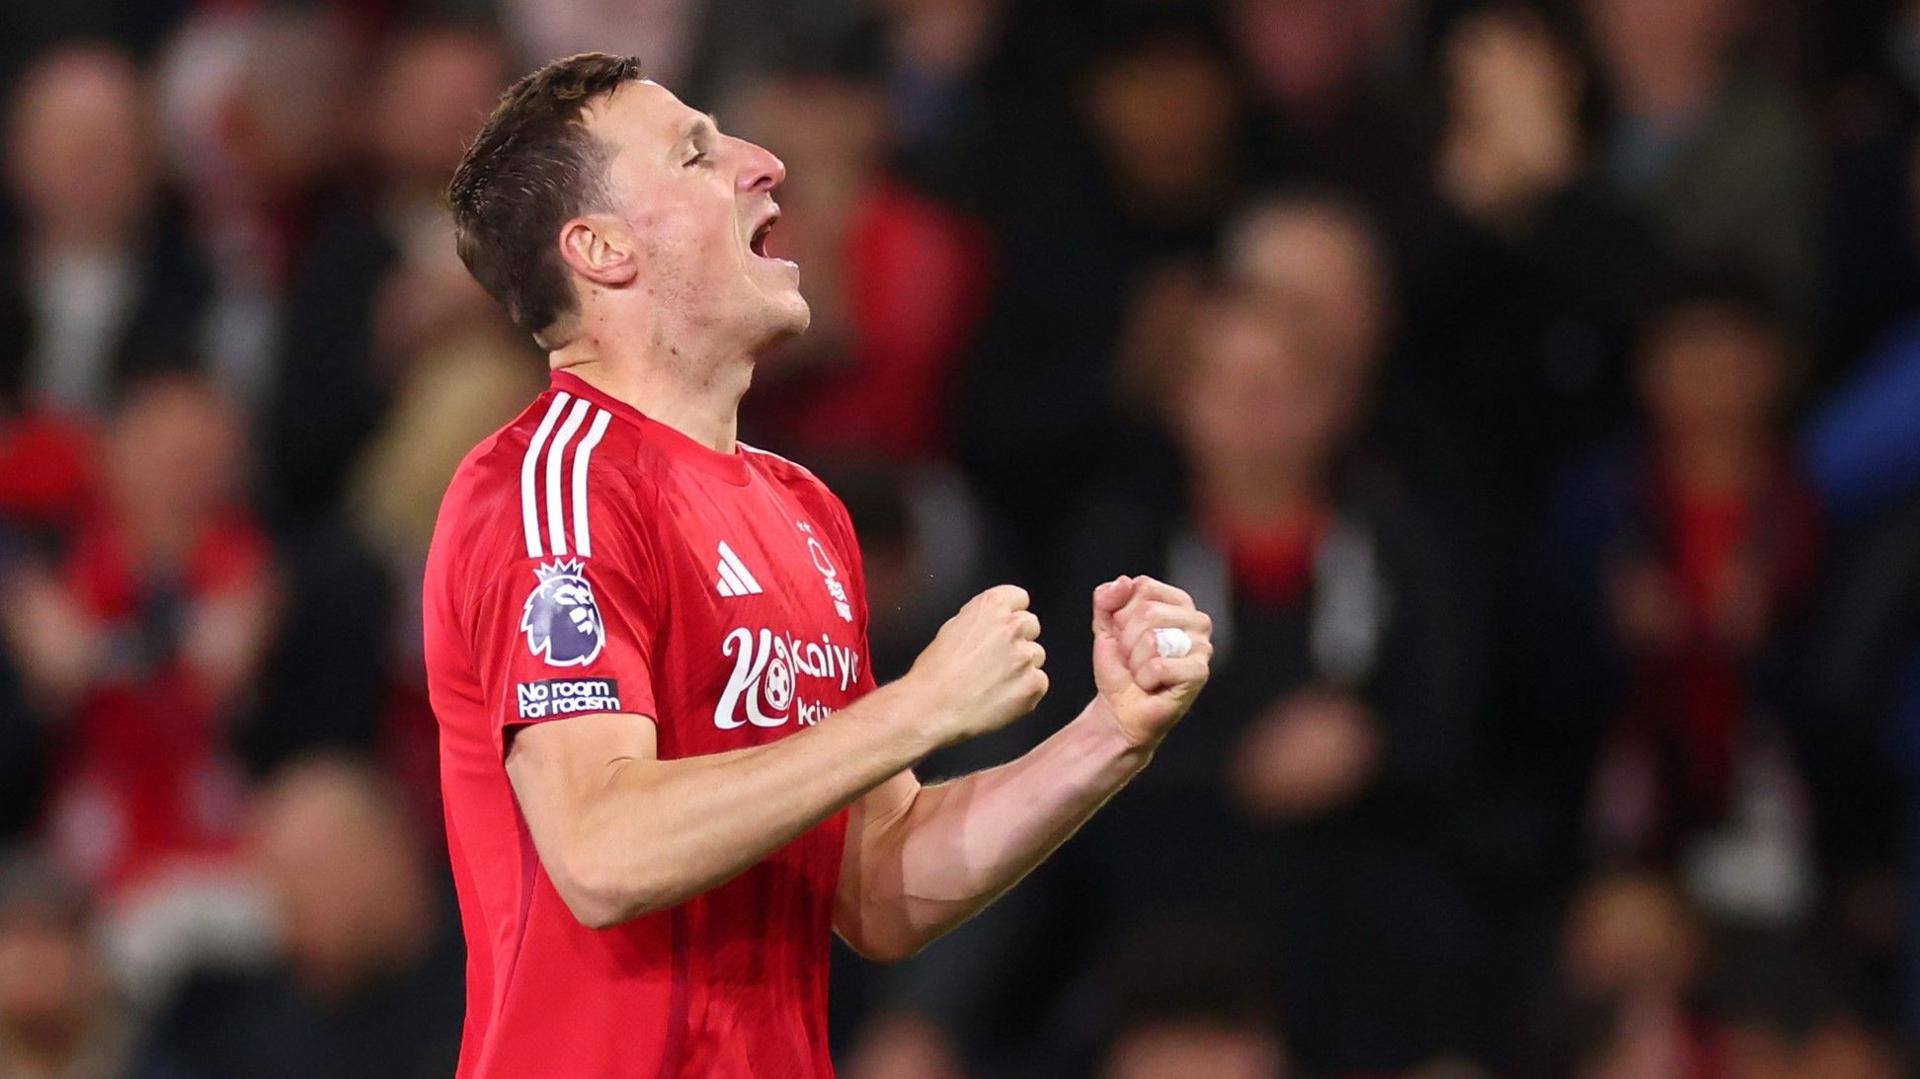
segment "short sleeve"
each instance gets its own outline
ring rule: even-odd
[[[514,730],[530,724],[596,713],[656,714],[651,672],[661,601],[645,569],[608,558],[563,558],[518,558],[483,585],[472,641],[497,747],[504,756]]]

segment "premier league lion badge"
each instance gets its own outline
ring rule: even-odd
[[[599,656],[605,644],[604,627],[591,586],[584,576],[583,563],[578,559],[540,566],[536,571],[540,583],[526,599],[521,623],[530,651],[551,666],[584,666]]]

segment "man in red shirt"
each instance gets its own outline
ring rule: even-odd
[[[1210,623],[1184,593],[1151,579],[1121,577],[1094,592],[1095,698],[1079,717],[1021,760],[950,783],[922,788],[910,769],[931,751],[1001,727],[1032,709],[1047,688],[1037,622],[1021,589],[1002,585],[966,603],[899,681],[876,689],[869,669],[862,564],[844,508],[805,468],[736,443],[736,410],[759,353],[808,325],[795,265],[765,253],[783,165],[643,78],[637,61],[591,53],[554,62],[512,86],[471,147],[450,188],[463,261],[550,354],[553,387],[464,460],[442,505],[423,592],[429,687],[439,726],[449,845],[470,953],[462,1076],[830,1076],[825,1019],[830,928],[871,958],[904,958],[974,914],[1041,861],[1144,765],[1207,679]]]

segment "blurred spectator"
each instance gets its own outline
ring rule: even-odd
[[[1569,699],[1598,700],[1608,709],[1590,822],[1601,855],[1684,866],[1693,896],[1722,914],[1777,919],[1801,915],[1810,896],[1804,810],[1779,688],[1765,681],[1763,661],[1804,608],[1820,567],[1823,511],[1792,456],[1783,423],[1795,362],[1791,340],[1758,289],[1726,274],[1676,287],[1645,329],[1638,363],[1646,426],[1629,446],[1608,455],[1568,491],[1562,539],[1580,611],[1593,611],[1592,636],[1573,643],[1581,655],[1614,665],[1619,693],[1592,686],[1569,690]]]
[[[1586,17],[1601,63],[1610,114],[1603,149],[1603,170],[1615,186],[1652,213],[1672,251],[1684,261],[1735,257],[1756,267],[1790,311],[1804,320],[1817,282],[1816,235],[1820,151],[1804,107],[1778,74],[1742,55],[1740,47],[1758,6],[1751,0],[1583,0]]]
[[[1129,924],[1194,910],[1243,932],[1249,948],[1278,958],[1281,1009],[1295,1056],[1309,1070],[1409,1068],[1444,1049],[1473,1048],[1480,1021],[1458,979],[1474,966],[1480,928],[1460,867],[1438,852],[1459,850],[1449,827],[1474,766],[1480,628],[1446,544],[1389,486],[1371,478],[1354,451],[1381,336],[1359,318],[1383,309],[1378,258],[1364,220],[1342,204],[1303,199],[1270,206],[1249,219],[1229,263],[1255,271],[1207,308],[1175,404],[1176,422],[1195,477],[1193,516],[1171,527],[1154,561],[1216,615],[1216,673],[1206,699],[1116,813],[1110,841],[1135,866],[1117,883]],[[1368,300],[1340,287],[1288,290],[1285,266],[1270,263],[1290,241],[1327,256],[1323,264],[1296,250],[1298,262],[1350,273]]]
[[[229,724],[244,708],[275,618],[274,572],[268,542],[236,497],[246,458],[239,419],[226,401],[191,376],[166,374],[130,385],[107,430],[103,455],[103,508],[57,565],[46,571],[20,563],[10,581],[4,628],[32,700],[57,730],[59,761],[49,822],[54,847],[64,863],[93,885],[123,888],[179,859],[221,853],[231,845],[241,795],[229,750]]]
[[[1360,204],[1326,189],[1304,189],[1258,200],[1240,214],[1225,239],[1226,274],[1231,281],[1266,298],[1286,320],[1308,339],[1308,346],[1325,350],[1342,365],[1365,376],[1360,386],[1370,392],[1393,343],[1396,317],[1386,239],[1371,216]],[[1155,394],[1165,399],[1178,393],[1177,385],[1166,385]]]
[[[1432,172],[1433,201],[1404,232],[1404,348],[1390,366],[1383,388],[1381,433],[1421,486],[1457,520],[1476,528],[1475,545],[1500,572],[1525,561],[1535,512],[1557,475],[1619,426],[1629,401],[1625,356],[1633,315],[1654,265],[1657,242],[1646,222],[1587,175],[1589,151],[1580,124],[1582,73],[1566,45],[1539,19],[1500,8],[1460,19],[1443,43],[1446,110]]]
[[[1000,48],[1007,16],[1005,0],[885,0],[879,5],[887,17],[883,37],[889,128],[894,155],[907,179],[923,189],[961,198],[978,193],[966,182],[981,164],[968,158],[984,148],[978,145],[981,127],[987,124],[987,70]]]
[[[884,167],[885,101],[870,58],[850,57],[836,70],[794,70],[753,83],[729,109],[743,138],[778,142],[791,178],[780,187],[781,220],[770,241],[776,253],[796,259],[805,270],[812,320],[808,333],[767,358],[755,376],[764,391],[746,402],[748,431],[795,452],[877,455],[903,463],[946,458],[950,438],[945,407],[952,395],[960,350],[968,344],[985,296],[984,244],[971,225],[891,179]]]
[[[214,291],[203,352],[205,363],[226,391],[251,408],[259,408],[275,385],[275,350],[289,281],[352,156],[346,132],[355,57],[337,12],[324,9],[259,8],[200,7],[169,40],[156,65],[164,155],[191,212],[195,235],[212,260]]]
[[[1042,583],[1059,580],[1066,569],[1059,536],[1085,504],[1088,491],[1120,483],[1165,497],[1172,489],[1171,454],[1153,429],[1121,406],[1118,368],[1135,303],[1160,286],[1167,266],[1206,257],[1242,183],[1241,140],[1244,110],[1218,29],[1180,4],[1143,10],[1124,9],[1085,28],[1094,37],[1071,73],[1080,130],[1053,130],[1050,152],[1072,161],[1082,134],[1092,159],[1077,163],[1086,178],[1034,187],[1017,214],[1001,222],[994,294],[956,411],[960,457],[974,485],[1011,534],[1005,552],[1013,578]],[[1005,166],[1013,176],[1032,176],[1033,163],[1016,160]],[[1076,621],[1086,595],[1076,584],[1070,593]]]
[[[497,6],[522,50],[516,61],[529,68],[555,58],[592,50],[641,57],[649,78],[671,88],[683,86],[690,70],[700,15],[712,0],[500,0]]]
[[[1405,210],[1416,193],[1427,125],[1426,109],[1408,104],[1424,92],[1419,47],[1424,0],[1228,0],[1225,6],[1238,53],[1265,121],[1264,138],[1256,150],[1268,168],[1293,178],[1332,184],[1395,212]]]
[[[17,289],[25,297],[19,313],[29,321],[24,352],[0,356],[5,393],[17,401],[83,414],[99,411],[126,377],[155,369],[193,365],[210,290],[207,268],[181,231],[160,210],[145,77],[129,58],[105,45],[74,45],[42,55],[13,92],[8,138],[8,192],[18,218],[0,263],[0,288]]]
[[[1724,1075],[1724,1031],[1699,1008],[1698,991],[1707,940],[1678,890],[1660,876],[1621,874],[1594,879],[1574,899],[1561,944],[1561,981],[1543,1045],[1536,1047],[1525,1074],[1584,1079],[1623,1079],[1654,1076],[1687,1079]]]
[[[278,966],[258,973],[208,971],[191,981],[157,1023],[145,1051],[147,1075],[167,1077],[277,1076],[418,1079],[449,1074],[457,1057],[464,995],[459,944],[444,917],[417,839],[399,805],[376,774],[344,760],[314,759],[291,766],[265,784],[254,813],[251,845],[280,908],[284,949]]]
[[[1288,1055],[1257,972],[1229,942],[1208,939],[1207,934],[1163,928],[1146,938],[1122,946],[1114,977],[1117,989],[1113,1027],[1097,1075],[1102,1079],[1176,1079],[1202,1075],[1219,1079],[1281,1079],[1290,1074]]]
[[[91,904],[84,892],[33,856],[16,853],[0,859],[0,1074],[13,1079],[112,1079],[125,1075],[134,1033],[131,1017],[115,996],[94,933]]]
[[[327,216],[293,271],[281,340],[281,368],[265,427],[275,493],[287,523],[308,528],[330,518],[358,453],[385,423],[388,408],[426,364],[423,355],[477,335],[488,337],[488,353],[503,351],[494,340],[507,334],[495,307],[458,261],[442,192],[468,137],[491,108],[502,86],[503,63],[495,42],[471,30],[451,26],[423,28],[391,41],[366,96],[368,162],[353,199]],[[531,347],[522,342],[505,360],[521,362]],[[449,438],[470,428],[449,424]]]

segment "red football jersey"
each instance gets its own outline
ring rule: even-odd
[[[676,907],[600,932],[583,927],[567,909],[539,861],[503,764],[515,728],[594,712],[652,716],[662,760],[715,753],[779,739],[819,720],[871,689],[861,564],[844,507],[812,474],[785,459],[744,447],[729,455],[713,451],[566,374],[555,374],[552,389],[462,462],[442,506],[425,574],[424,621],[430,696],[439,724],[446,827],[470,959],[461,1077],[831,1076],[825,1034],[832,909],[846,825],[841,813],[723,886]]]

